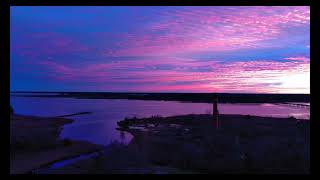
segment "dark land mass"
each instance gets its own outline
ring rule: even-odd
[[[43,97],[67,97],[72,98],[95,99],[122,99],[145,100],[157,100],[172,101],[193,102],[212,103],[213,93],[128,93],[108,92],[12,92],[12,96],[20,96]],[[217,93],[220,103],[273,103],[296,102],[310,102],[310,94],[245,94],[223,93]],[[56,93],[51,95],[47,93]],[[24,93],[22,94],[19,95],[19,93]],[[39,93],[43,93],[42,95]]]
[[[54,117],[46,117],[28,116],[13,114],[11,114],[10,123],[10,174],[17,174],[32,173],[36,169],[47,166],[48,164],[85,153],[95,152],[104,149],[104,146],[92,144],[84,141],[76,141],[60,138],[60,132],[65,124],[73,123],[73,120],[69,119]]]
[[[77,113],[67,114],[65,115],[55,116],[56,118],[60,118],[73,116],[86,114],[90,114],[93,112],[81,112]]]
[[[157,165],[167,166],[202,173],[309,173],[310,169],[310,125],[309,121],[298,120],[294,118],[275,118],[251,116],[231,115],[221,115],[218,128],[214,127],[213,116],[204,114],[202,115],[191,115],[167,117],[156,117],[137,119],[127,119],[118,123],[121,129],[130,132],[134,137],[134,141],[130,144],[128,148],[135,149],[150,162]]]
[[[240,173],[255,173],[306,174],[310,173],[310,122],[291,118],[276,118],[236,115],[221,115],[219,127],[217,129],[212,121],[213,115],[203,114],[201,115],[190,115],[166,117],[153,116],[153,117],[137,119],[138,118],[126,119],[118,122],[118,130],[130,132],[134,137],[129,145],[114,142],[105,149],[104,154],[98,157],[85,159],[61,168],[43,171],[43,173],[61,174],[70,173],[105,173],[128,174],[166,174],[207,173],[221,173],[225,174]]]

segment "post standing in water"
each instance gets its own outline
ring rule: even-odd
[[[213,120],[216,127],[217,129],[219,125],[218,120],[219,113],[217,104],[218,102],[218,98],[216,94],[214,94],[213,97]]]

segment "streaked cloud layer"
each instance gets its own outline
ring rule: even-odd
[[[126,7],[11,7],[11,90],[75,91],[170,92],[237,92],[244,93],[310,93],[310,8],[301,6],[279,7],[150,7]]]

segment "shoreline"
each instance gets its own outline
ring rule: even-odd
[[[86,142],[82,145],[76,146],[80,142],[72,141],[75,145],[73,155],[68,154],[61,158],[57,158],[34,168],[30,171],[24,171],[19,173],[29,173],[33,170],[39,170],[39,174],[134,174],[176,174],[219,173],[279,173],[310,174],[310,121],[292,118],[277,118],[242,115],[220,115],[220,125],[218,129],[213,126],[211,114],[184,115],[164,117],[156,116],[126,119],[119,121],[117,130],[125,131],[135,136],[128,145],[115,142],[103,147]],[[57,168],[50,169],[48,165],[64,159],[72,159],[87,153],[82,149],[90,149],[94,152],[99,151],[97,156],[81,159],[71,164],[67,164]],[[56,118],[57,127],[73,121],[63,118]],[[62,147],[62,152],[66,151],[67,147]],[[41,118],[32,117],[39,122]],[[30,155],[29,161],[35,161]],[[53,152],[58,153],[56,148]],[[44,127],[43,124],[37,127]]]
[[[62,98],[90,99],[119,99],[138,100],[175,101],[197,103],[212,103],[212,97],[213,93],[102,93],[95,92],[97,93],[81,92],[56,92],[51,95],[44,93],[40,95],[41,93],[24,92],[24,95],[19,95],[19,92],[12,92],[10,96],[25,97],[33,97]],[[219,103],[275,103],[298,102],[303,102],[310,103],[310,94],[235,94],[221,93],[217,93],[219,99]]]
[[[10,118],[10,174],[20,174],[31,173],[35,170],[49,165],[58,161],[83,154],[102,150],[104,146],[94,144],[84,141],[77,141],[66,139],[61,139],[59,136],[62,129],[65,124],[73,123],[74,120],[56,117],[48,117],[28,116],[13,114]]]
[[[126,149],[138,149],[149,156],[148,160],[160,165],[173,167],[203,173],[286,173],[303,174],[310,173],[310,122],[293,118],[274,118],[253,116],[233,115],[220,115],[220,125],[218,129],[214,128],[211,115],[201,114],[203,115],[188,115],[165,117],[161,117],[155,116],[147,118],[133,119],[128,119],[118,122],[119,129],[131,133],[134,137],[133,142]],[[165,152],[171,152],[171,155],[166,154]]]

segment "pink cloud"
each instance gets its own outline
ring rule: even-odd
[[[219,10],[212,11],[210,8],[206,9],[203,8],[196,9],[182,9],[176,10],[155,12],[161,21],[156,21],[142,28],[144,33],[141,35],[137,32],[132,32],[125,35],[124,41],[119,42],[120,49],[110,52],[106,49],[105,54],[112,56],[134,56],[157,55],[170,55],[181,52],[190,52],[210,50],[215,51],[225,51],[244,48],[256,48],[267,46],[258,42],[279,38],[282,34],[287,33],[285,29],[289,27],[295,27],[310,23],[310,11],[308,7],[250,7],[251,10],[246,9],[247,7],[240,8],[238,7],[224,7],[223,11],[229,11],[222,17],[219,16]],[[161,33],[156,36],[153,35],[161,31]],[[275,46],[273,43],[269,46]]]
[[[285,62],[279,62],[272,59],[248,59],[244,61],[234,59],[230,62],[219,59],[208,61],[194,59],[188,55],[205,51],[210,53],[221,52],[246,49],[254,54],[256,49],[272,48],[277,51],[276,47],[288,48],[293,38],[292,32],[299,34],[307,30],[310,22],[310,7],[200,7],[196,8],[180,7],[157,10],[153,10],[149,17],[142,17],[137,11],[138,21],[148,21],[135,28],[130,28],[124,32],[115,27],[116,31],[104,32],[91,32],[78,39],[72,38],[74,34],[54,33],[30,33],[29,36],[24,36],[19,42],[12,45],[12,53],[16,53],[39,65],[47,71],[50,78],[59,82],[76,83],[102,90],[118,90],[125,89],[135,91],[182,91],[207,92],[215,91],[220,92],[301,92],[310,92],[308,81],[310,70],[310,58],[300,55],[296,55],[292,52],[286,55]],[[70,59],[71,63],[65,60],[66,58],[74,58],[73,54],[79,56],[79,64],[77,59]],[[56,55],[65,58],[56,60]],[[82,57],[90,57],[92,62]],[[90,41],[95,46],[90,46]],[[309,42],[303,42],[303,46]],[[39,61],[47,57],[47,60]]]
[[[138,67],[142,64],[131,62],[118,63],[114,64],[110,63],[104,63],[91,65],[80,68],[73,68],[69,67],[49,61],[43,61],[40,64],[51,70],[51,77],[61,80],[73,82],[77,81],[85,83],[88,82],[96,84],[97,88],[113,86],[113,83],[125,85],[127,83],[134,83],[126,87],[136,91],[173,91],[214,92],[259,92],[278,93],[303,92],[308,93],[310,90],[309,75],[310,77],[310,64],[306,61],[298,61],[280,62],[269,60],[256,60],[252,61],[239,61],[220,64],[221,63],[211,63],[214,70],[207,72],[196,72],[184,71],[179,69],[171,70],[153,70],[155,69],[136,71],[128,71],[134,64]],[[183,65],[189,65],[190,68],[196,64],[195,62],[190,64],[186,63]],[[140,84],[142,83],[149,83],[148,85]],[[208,61],[203,63],[209,65]],[[184,81],[184,85],[179,83]]]
[[[310,58],[302,56],[298,56],[294,57],[291,57],[285,58],[286,60],[299,61],[310,61]]]

